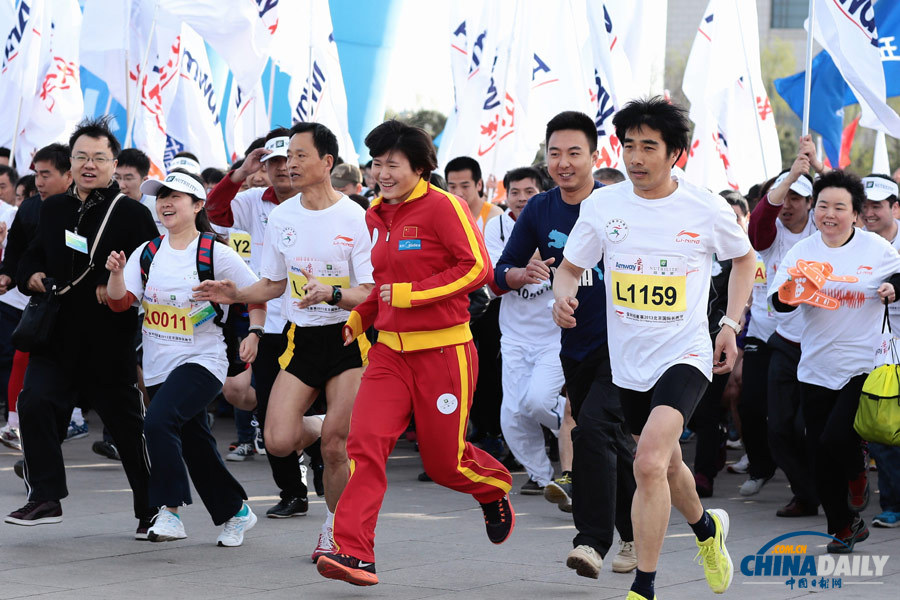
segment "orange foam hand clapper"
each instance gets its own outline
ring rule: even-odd
[[[789,280],[780,286],[778,292],[780,301],[794,306],[804,303],[829,310],[836,310],[841,305],[838,301],[820,291],[827,281],[850,283],[858,281],[856,276],[837,276],[833,274],[833,267],[828,263],[798,260],[796,266],[788,269]]]

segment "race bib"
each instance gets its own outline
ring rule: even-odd
[[[142,326],[142,334],[163,344],[189,344],[193,343],[194,323],[191,307],[177,307],[151,303],[144,301],[142,305],[144,310],[144,318]]]
[[[327,263],[323,261],[307,260],[295,260],[288,273],[291,297],[295,300],[300,300],[305,297],[306,292],[303,288],[308,282],[308,278],[302,274],[303,270],[311,274],[324,284],[330,286],[338,286],[345,289],[350,287],[349,264],[344,261],[332,263]],[[333,310],[338,308],[323,302],[306,309],[313,310]]]
[[[247,233],[231,233],[229,236],[229,241],[231,246],[244,260],[244,261],[249,263],[251,255],[251,236]]]
[[[663,326],[684,321],[686,307],[686,258],[678,256],[665,257],[621,254],[611,255],[609,269],[611,274],[612,300],[617,317],[632,324],[651,326]]]

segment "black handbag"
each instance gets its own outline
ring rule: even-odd
[[[124,195],[120,193],[112,201],[97,232],[89,254],[89,264],[81,274],[63,287],[58,288],[54,279],[50,278],[43,278],[44,287],[48,291],[31,296],[19,322],[12,335],[13,346],[20,351],[25,352],[41,351],[52,343],[53,335],[61,303],[60,297],[68,292],[84,279],[94,268],[94,255],[112,212],[119,199]]]

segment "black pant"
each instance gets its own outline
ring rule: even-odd
[[[854,376],[841,390],[834,390],[811,384],[802,384],[802,401],[806,422],[808,448],[812,457],[817,491],[827,519],[829,534],[836,534],[851,523],[854,515],[848,505],[848,482],[859,474],[862,463],[860,440],[853,427],[861,391],[867,375]]]
[[[636,487],[633,472],[633,441],[625,431],[622,410],[617,389],[612,382],[608,348],[605,344],[580,361],[560,356],[576,428],[572,430],[573,452],[573,518],[578,533],[573,540],[573,546],[589,545],[605,557],[612,545],[614,525],[623,541],[632,541],[634,537],[631,520],[631,506]]]
[[[150,458],[153,466],[150,479],[149,502],[154,507],[178,507],[192,503],[187,469],[198,493],[216,525],[223,524],[240,510],[247,496],[242,487],[227,469],[218,451],[215,439],[209,429],[206,408],[222,389],[222,382],[203,366],[191,362],[175,367],[164,383],[148,388],[151,400],[144,424],[144,431]]]
[[[280,369],[278,359],[284,353],[286,346],[286,337],[282,334],[270,334],[266,333],[260,340],[256,359],[252,365],[257,402],[256,414],[260,429],[264,430],[266,414],[270,393]],[[266,455],[272,472],[274,481],[279,488],[281,499],[300,498],[307,498],[307,488],[302,482],[298,455],[295,451],[285,457],[278,457],[267,451]]]
[[[722,395],[727,385],[729,378],[729,374],[714,374],[711,382],[706,388],[687,426],[696,433],[696,450],[694,464],[694,472],[706,476],[711,483],[721,467],[720,456],[726,436],[721,425],[723,417]]]
[[[806,442],[806,427],[803,416],[800,385],[797,379],[797,368],[801,353],[800,349],[776,333],[769,338],[768,343],[771,352],[768,375],[768,438],[771,454],[776,464],[785,474],[789,482],[793,495],[798,499],[810,505],[818,505],[818,500],[811,462]]]
[[[751,478],[767,479],[775,474],[776,466],[769,449],[767,420],[768,408],[768,381],[771,350],[765,342],[756,338],[747,338],[744,347],[742,379],[742,391],[738,406],[741,423],[742,440],[750,463],[748,473]]]
[[[60,500],[68,495],[61,444],[65,437],[76,399],[79,395],[91,398],[91,404],[108,429],[119,452],[133,495],[135,517],[148,520],[155,513],[148,504],[149,466],[143,434],[144,409],[136,384],[112,381],[101,372],[76,374],[65,368],[58,356],[31,354],[17,408],[20,419],[20,431],[25,459],[25,478],[30,501]],[[106,368],[99,357],[98,369]]]
[[[501,334],[498,321],[500,298],[494,298],[484,313],[470,324],[477,350],[478,360],[478,375],[470,415],[471,420],[478,434],[501,435],[500,412],[502,397],[500,352],[500,340]]]

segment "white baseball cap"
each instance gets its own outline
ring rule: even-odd
[[[159,191],[163,187],[193,195],[203,200],[207,198],[206,191],[202,184],[192,177],[184,173],[175,172],[177,173],[170,173],[163,181],[157,180],[146,180],[141,185],[140,191],[144,194],[150,196],[157,196]]]
[[[805,176],[800,176],[795,182],[791,184],[790,189],[802,196],[807,197],[811,197],[813,192],[813,187],[810,181]],[[789,175],[789,171],[780,175],[775,181],[770,190],[778,188]]]
[[[185,156],[174,157],[170,162],[169,167],[170,171],[180,168],[197,175],[201,175],[201,165],[197,161]]]
[[[882,201],[891,196],[895,197],[900,196],[898,192],[898,185],[894,181],[885,179],[881,177],[876,177],[870,176],[862,179],[866,194],[867,199],[873,201]]]
[[[275,157],[286,157],[289,144],[289,138],[286,136],[281,136],[270,139],[266,142],[264,148],[271,152],[260,158],[260,162],[264,162]]]

